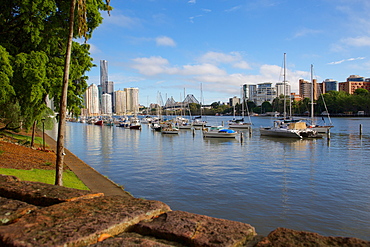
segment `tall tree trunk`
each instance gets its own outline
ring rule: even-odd
[[[74,16],[75,16],[74,11],[75,13],[76,0],[71,0],[70,11],[69,29],[69,33],[65,61],[65,66],[63,80],[62,93],[60,103],[59,121],[58,130],[57,147],[56,168],[56,172],[55,185],[63,186],[62,176],[63,176],[64,151],[64,142],[65,128],[67,105],[67,98],[69,77],[69,73],[71,56],[71,52],[73,36]]]

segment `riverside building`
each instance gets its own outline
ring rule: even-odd
[[[346,82],[340,82],[339,85],[339,91],[343,91],[349,93],[349,94],[353,94],[354,93],[356,89],[361,88],[368,89],[366,90],[370,91],[370,78],[366,78],[356,75],[351,75],[347,78]]]

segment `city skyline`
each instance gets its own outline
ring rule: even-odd
[[[282,2],[272,0],[258,1],[199,1],[193,0],[185,1],[144,0],[140,2],[129,0],[122,2],[110,2],[114,9],[109,16],[103,12],[104,20],[87,43],[91,45],[91,55],[98,66],[101,59],[109,61],[109,80],[114,82],[115,90],[132,87],[140,88],[140,104],[145,105],[156,102],[157,93],[180,99],[184,97],[184,88],[187,94],[192,94],[199,98],[201,94],[200,83],[203,89],[203,99],[206,105],[219,100],[226,102],[230,97],[240,96],[240,87],[244,84],[254,84],[270,82],[274,85],[282,80],[283,54],[287,52],[287,80],[291,83],[292,91],[298,93],[299,79],[310,80],[310,65],[314,65],[314,75],[319,83],[330,78],[342,83],[352,74],[370,78],[370,62],[368,57],[370,42],[370,20],[369,16],[370,2],[363,0],[354,1],[344,0],[337,1],[323,0],[312,2],[288,1]],[[94,83],[99,85],[99,67],[94,67],[88,74],[88,84]]]

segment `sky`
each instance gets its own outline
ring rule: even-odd
[[[226,102],[233,96],[241,97],[241,85],[269,82],[274,84],[283,80],[284,53],[286,53],[286,78],[291,85],[292,91],[298,93],[298,79],[310,80],[311,76],[310,68],[313,64],[313,77],[320,82],[326,79],[332,79],[343,82],[352,74],[370,78],[370,0],[180,0],[111,0],[110,4],[113,8],[109,16],[106,12],[102,12],[103,22],[93,33],[92,38],[86,42],[91,45],[90,52],[96,66],[87,73],[89,77],[88,84],[99,84],[100,60],[108,60],[108,79],[114,82],[114,91],[132,87],[139,87],[139,104],[147,106],[151,103],[165,102],[167,98],[173,97],[175,101],[182,101],[187,94],[192,94],[205,105],[215,102]]]

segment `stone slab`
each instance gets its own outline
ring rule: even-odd
[[[120,196],[109,196],[61,203],[34,211],[12,224],[5,226],[0,226],[0,246],[85,246],[91,244],[96,243],[100,236],[104,234],[108,234],[113,236],[125,231],[128,227],[138,223],[139,221],[150,219],[170,210],[168,206],[162,202],[140,199],[135,199],[127,200],[127,198]]]
[[[246,245],[248,241],[251,241],[256,234],[255,230],[251,225],[239,222],[205,216],[182,211],[170,211],[148,222],[141,222],[132,227],[131,231],[133,231],[143,235],[148,235],[172,241],[178,242],[187,246],[239,246]]]
[[[81,190],[54,185],[36,182],[22,181],[13,176],[0,175],[0,196],[12,199],[21,201],[38,206],[48,206],[63,202],[76,200],[83,198],[90,198],[102,196],[105,194],[101,193],[92,193],[89,191]]]
[[[109,238],[105,240],[92,245],[89,245],[89,247],[107,247],[105,246],[114,247],[121,247],[125,246],[136,247],[143,247],[141,246],[150,247],[168,247],[172,246],[177,247],[185,247],[185,246],[177,243],[160,239],[158,239],[151,237],[145,236],[135,233],[130,233],[126,232],[124,233],[117,235],[119,236]]]
[[[263,238],[260,242],[256,244],[256,247],[283,247],[290,246],[323,247],[341,247],[345,246],[350,247],[370,247],[370,242],[355,238],[341,237],[330,237],[322,236],[316,233],[302,231],[298,231],[285,228],[278,228],[271,232],[267,237]]]
[[[16,200],[7,199],[7,198],[0,197],[0,225],[4,225],[9,224],[27,214],[28,214],[33,211],[38,209],[38,207],[31,205],[27,203]]]

